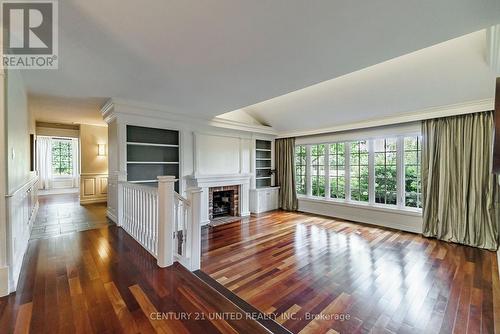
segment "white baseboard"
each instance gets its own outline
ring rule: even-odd
[[[117,215],[114,215],[108,208],[107,213],[107,217],[116,224],[118,224],[118,220],[116,216]]]
[[[499,276],[500,278],[500,248],[497,252],[497,260],[498,266]]]
[[[80,203],[81,205],[97,203],[102,203],[107,202],[107,197],[99,197],[101,198],[96,198],[80,199]]]
[[[250,214],[250,211],[246,211],[248,212],[243,212],[239,215],[242,217],[246,217],[250,216],[251,212]]]
[[[9,268],[10,267],[6,266],[4,267],[0,267],[0,297],[6,296],[10,293],[9,284]]]
[[[368,207],[354,207],[342,205],[331,201],[304,199],[299,199],[299,211],[322,215],[334,218],[338,218],[347,220],[357,222],[391,228],[414,233],[422,233],[422,219],[421,215],[410,213],[407,214],[396,211],[392,212],[385,210],[386,211],[375,210]]]

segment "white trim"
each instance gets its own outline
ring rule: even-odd
[[[487,29],[487,61],[489,66],[495,73],[498,77],[500,74],[500,24],[491,27]]]
[[[298,195],[298,199],[305,201],[310,201],[322,203],[329,203],[344,206],[356,208],[361,208],[379,211],[394,213],[411,216],[415,216],[422,217],[422,210],[420,209],[406,208],[408,207],[400,208],[393,205],[373,204],[366,202],[356,201],[352,201],[337,199],[332,198],[328,199],[320,197]]]
[[[278,133],[277,138],[294,137],[308,136],[360,129],[412,122],[441,117],[466,114],[490,110],[494,110],[494,98],[485,99],[443,106],[432,107],[405,113],[395,116],[390,116],[363,121],[350,123],[336,126],[312,130],[282,132]]]
[[[112,213],[108,207],[107,212],[107,217],[116,224],[117,224],[117,220],[118,220],[115,214]]]
[[[156,118],[170,121],[174,121],[200,125],[206,125],[220,128],[265,134],[274,136],[278,133],[271,127],[262,125],[253,125],[215,117],[211,119],[207,119],[200,117],[194,117],[179,113],[173,112],[164,106],[136,101],[112,98],[108,100],[101,109],[101,113],[104,119],[108,124],[110,122],[116,117],[114,109],[118,106],[122,109],[119,113],[144,117]]]
[[[339,201],[320,199],[314,199],[303,197],[299,197],[299,211],[322,215],[334,218],[338,218],[354,222],[358,222],[406,231],[416,233],[422,233],[422,217],[420,213],[402,210],[392,209],[366,204],[360,204],[356,205],[351,203],[343,203]]]
[[[83,205],[97,203],[102,203],[107,202],[107,197],[98,197],[100,198],[84,199],[80,199],[80,204]]]
[[[180,145],[168,144],[160,144],[154,143],[136,142],[126,142],[127,145],[145,146],[150,146],[163,147],[167,147],[178,148],[179,146]]]
[[[405,208],[405,194],[406,190],[405,177],[404,154],[404,136],[397,136],[396,151],[396,188],[397,208]]]

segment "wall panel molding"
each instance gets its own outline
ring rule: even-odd
[[[80,204],[86,204],[103,202],[107,201],[108,174],[89,173],[81,173],[80,176]]]

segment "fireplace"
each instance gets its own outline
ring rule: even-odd
[[[231,186],[213,187],[209,188],[209,220],[225,216],[239,216],[239,186],[235,185],[236,186]]]

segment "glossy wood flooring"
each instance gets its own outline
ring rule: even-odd
[[[25,258],[17,292],[6,297],[0,298],[0,333],[131,333],[263,333],[268,332],[256,322],[245,318],[241,310],[179,265],[161,269],[156,266],[156,260],[120,228],[111,226],[102,228],[41,239],[31,240]]]
[[[202,270],[256,308],[277,317],[277,321],[293,332],[314,333],[491,333],[500,332],[500,286],[495,252],[487,251],[425,238],[418,235],[362,225],[313,215],[276,211],[253,219],[247,223],[234,223],[203,230],[203,247]]]
[[[40,207],[32,229],[31,239],[50,237],[68,233],[98,228],[107,226],[111,223],[106,216],[107,203],[97,203],[80,206],[78,193],[68,193],[66,194],[59,194],[39,196],[39,201]]]

